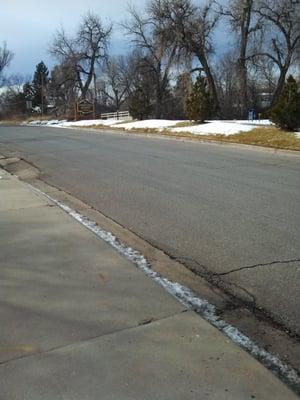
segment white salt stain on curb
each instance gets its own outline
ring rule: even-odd
[[[102,229],[96,223],[57,200],[33,187],[33,190],[45,196],[72,217],[110,245],[122,255],[142,270],[145,274],[156,282],[189,309],[194,311],[224,334],[230,339],[257,359],[268,368],[298,391],[300,383],[300,378],[296,370],[283,362],[276,356],[261,348],[245,335],[236,328],[220,318],[217,314],[216,307],[204,299],[199,298],[195,293],[188,288],[176,282],[173,282],[161,276],[150,268],[149,264],[143,255],[137,251],[121,243],[113,234]]]

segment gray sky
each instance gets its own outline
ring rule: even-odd
[[[57,28],[63,25],[66,31],[72,33],[77,29],[81,16],[90,10],[96,13],[101,17],[103,22],[107,22],[111,21],[115,23],[111,46],[111,52],[114,54],[120,54],[125,53],[129,45],[128,38],[124,38],[124,33],[117,23],[126,19],[129,0],[24,0],[0,0],[1,6],[0,43],[6,41],[9,49],[13,51],[15,55],[10,67],[7,71],[8,74],[20,73],[23,75],[32,75],[37,63],[43,60],[50,69],[55,61],[49,55],[47,50]],[[147,0],[131,0],[129,3],[141,8]],[[218,47],[223,46],[226,42],[226,37],[221,33],[218,42]]]
[[[81,17],[90,10],[95,12],[102,17],[103,22],[109,21],[118,22],[126,19],[127,0],[48,0],[44,1],[38,0],[1,0],[0,43],[6,40],[8,48],[14,52],[15,56],[7,73],[11,73],[32,74],[37,63],[44,60],[48,67],[51,67],[54,61],[47,53],[48,46],[57,28],[63,25],[67,32],[75,31]],[[112,53],[119,53],[125,52],[127,41],[119,27],[115,26],[112,41]],[[142,6],[145,0],[135,0],[130,3],[138,6]]]

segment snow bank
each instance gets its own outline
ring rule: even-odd
[[[234,134],[241,132],[245,132],[250,131],[257,126],[270,126],[272,123],[268,120],[258,120],[252,121],[244,120],[222,121],[208,121],[207,123],[198,125],[193,125],[182,127],[174,127],[179,123],[187,122],[189,121],[175,120],[165,120],[153,119],[149,120],[137,121],[129,123],[119,124],[118,127],[126,130],[143,129],[155,129],[159,131],[168,128],[174,132],[188,132],[192,134],[198,135],[217,134],[229,135]]]
[[[115,127],[126,130],[143,129],[153,129],[160,131],[167,129],[174,132],[186,132],[197,135],[219,134],[226,135],[230,135],[249,131],[258,126],[269,126],[273,124],[268,120],[257,120],[253,121],[243,120],[221,121],[223,120],[213,121],[208,121],[207,123],[196,125],[188,125],[189,121],[175,120],[170,120],[154,119],[130,122],[125,122],[125,120],[107,119],[108,120],[100,119],[95,119],[93,120],[69,121],[70,122],[60,120],[40,121],[33,121],[28,124],[32,125],[53,126],[62,128],[75,127],[86,127],[99,125],[100,126]],[[176,127],[177,123],[187,123],[187,126],[183,127]]]
[[[153,119],[149,120],[145,120],[132,122],[128,123],[120,124],[117,126],[126,130],[137,129],[161,129],[161,130],[165,128],[172,127],[181,122],[184,122],[182,121],[176,120],[178,121],[170,120]]]
[[[73,126],[84,127],[93,126],[97,125],[112,126],[116,124],[122,122],[120,123],[124,122],[124,120],[108,119],[107,120],[101,119],[96,119],[92,120],[86,120],[65,122],[61,124],[58,124],[64,127],[69,127],[67,126],[75,127]]]
[[[270,120],[266,119],[261,119],[263,120],[225,120],[220,122],[227,122],[241,124],[245,125],[264,126],[269,126],[274,125]],[[211,122],[213,122],[212,120]]]
[[[51,126],[55,125],[55,127],[86,127],[98,125],[111,126],[115,125],[115,124],[124,122],[124,120],[108,119],[107,120],[101,119],[96,119],[92,120],[71,121],[63,120],[35,120],[25,124],[43,126]]]
[[[183,127],[176,128],[172,128],[172,132],[186,132],[191,133],[197,135],[203,135],[220,134],[228,136],[229,135],[236,134],[240,132],[247,132],[252,130],[258,126],[268,126],[272,123],[268,120],[264,120],[262,121],[210,121],[206,123],[198,125]]]

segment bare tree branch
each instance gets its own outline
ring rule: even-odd
[[[13,53],[7,48],[7,45],[5,41],[2,46],[2,48],[0,45],[0,77],[5,68],[8,67],[13,57]]]
[[[73,65],[74,71],[76,71],[78,85],[80,89],[82,98],[86,98],[95,72],[96,64],[107,57],[108,45],[112,30],[112,25],[107,26],[105,27],[98,16],[89,12],[82,20],[78,31],[75,37],[68,37],[63,28],[57,31],[49,52],[62,62],[67,62]]]

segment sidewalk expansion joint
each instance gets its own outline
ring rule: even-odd
[[[37,205],[22,207],[12,208],[8,208],[4,210],[0,210],[0,212],[5,212],[18,211],[34,209],[40,208],[44,208],[46,207],[51,208],[58,207],[58,206],[50,204],[39,204],[41,205]]]
[[[45,350],[37,351],[27,355],[23,355],[7,360],[0,362],[0,368],[4,366],[13,362],[17,362],[23,360],[35,358],[39,356],[44,355],[50,354],[54,352],[63,350],[68,349],[72,349],[79,346],[92,342],[105,337],[124,332],[134,330],[160,322],[169,319],[171,319],[182,314],[186,313],[191,310],[185,309],[170,315],[164,317],[158,318],[151,318],[143,320],[132,326],[115,330],[89,338],[84,338],[78,341],[73,343],[69,343],[64,345],[51,348]]]

